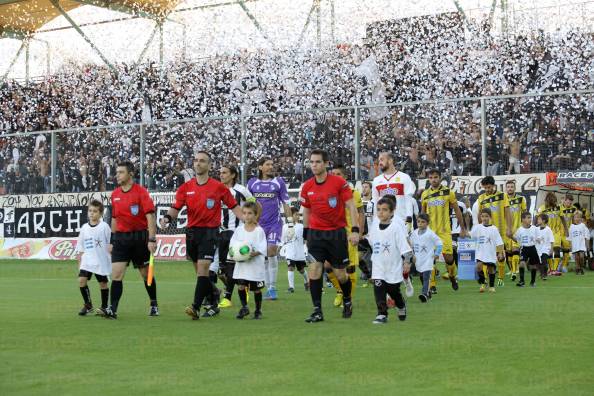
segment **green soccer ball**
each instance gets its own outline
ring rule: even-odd
[[[250,254],[252,250],[251,246],[248,243],[241,241],[232,244],[229,249],[228,258],[232,260],[237,262],[241,262],[246,261],[250,259]]]

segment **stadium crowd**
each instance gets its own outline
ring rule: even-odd
[[[294,185],[306,178],[306,154],[313,144],[327,148],[336,160],[353,165],[355,120],[352,110],[320,111],[313,113],[275,113],[281,111],[460,97],[471,97],[592,88],[594,80],[594,41],[592,35],[573,31],[566,34],[489,38],[426,40],[409,45],[407,41],[386,39],[361,46],[342,45],[324,50],[257,52],[215,57],[199,61],[178,61],[161,70],[153,64],[137,66],[118,64],[118,76],[102,65],[68,66],[40,83],[25,85],[11,80],[0,87],[0,134],[82,127],[98,127],[89,131],[57,134],[58,159],[56,185],[59,192],[110,190],[114,185],[114,164],[121,159],[131,159],[137,166],[140,160],[140,126],[100,127],[152,120],[178,120],[229,115],[235,118],[157,124],[146,127],[145,183],[153,190],[173,190],[192,174],[191,161],[194,151],[205,148],[217,153],[216,165],[240,162],[242,128],[238,114],[273,113],[245,119],[247,159],[255,161],[265,154],[279,159],[278,172]],[[594,95],[556,96],[487,101],[488,174],[539,172],[565,168],[591,170],[594,165]],[[377,175],[377,154],[386,148],[394,152],[404,170],[414,178],[425,176],[426,169],[438,167],[447,175],[478,175],[481,168],[480,101],[467,101],[362,109],[360,120],[361,178],[370,179]],[[4,193],[27,193],[50,192],[50,133],[24,137],[0,138],[0,184]],[[247,163],[250,174],[255,165]]]

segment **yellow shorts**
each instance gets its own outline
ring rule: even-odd
[[[571,241],[567,240],[566,236],[565,235],[561,235],[561,249],[564,250],[570,251],[571,249]]]
[[[557,233],[553,233],[554,235],[554,240],[553,247],[556,248],[560,248],[561,246],[561,242],[563,238],[563,236],[562,235]]]
[[[510,238],[506,237],[503,238],[504,242],[505,250],[507,252],[511,252],[518,251],[520,250],[520,246],[518,242],[515,241]]]
[[[349,243],[348,246],[349,266],[358,266],[359,262],[359,256],[358,247],[353,245]]]
[[[448,255],[452,255],[453,253],[452,235],[449,233],[441,233],[436,235],[441,239],[443,245],[442,254]]]

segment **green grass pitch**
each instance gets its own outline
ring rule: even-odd
[[[126,278],[118,321],[110,321],[97,317],[78,317],[77,313],[82,304],[76,280],[76,264],[72,262],[0,261],[0,394],[105,395],[222,395],[227,394],[256,395],[457,395],[552,394],[585,395],[594,393],[594,272],[580,278],[572,274],[537,284],[537,288],[519,289],[509,281],[494,294],[479,294],[475,282],[462,282],[459,292],[453,292],[446,281],[439,281],[439,294],[429,304],[423,305],[415,297],[410,299],[408,320],[401,323],[393,313],[386,326],[371,325],[375,312],[372,288],[357,288],[353,319],[345,320],[340,317],[340,310],[332,306],[334,289],[327,289],[324,298],[325,322],[317,324],[303,323],[312,308],[309,297],[300,285],[294,295],[286,294],[286,271],[279,271],[280,300],[263,304],[263,321],[235,320],[238,300],[234,294],[234,307],[223,311],[219,317],[192,321],[182,312],[193,296],[194,284],[193,267],[188,263],[157,263],[156,268],[161,317],[148,318],[148,301],[138,273],[130,268]],[[100,302],[96,280],[90,282],[94,303]]]

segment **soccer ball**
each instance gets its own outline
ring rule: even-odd
[[[247,242],[239,241],[232,244],[229,249],[228,258],[232,260],[237,262],[241,262],[246,261],[250,259],[250,254],[252,250],[251,246]]]

